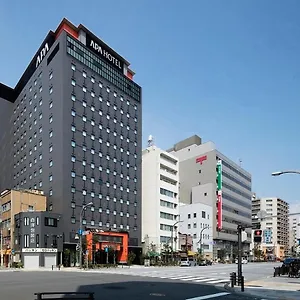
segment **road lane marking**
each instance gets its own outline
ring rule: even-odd
[[[202,278],[204,277],[195,276],[197,277],[194,276],[194,277],[182,279],[184,281],[188,281],[197,279]]]
[[[180,279],[193,278],[196,276],[192,275],[193,276],[189,275],[190,276],[181,276],[168,278],[173,280]]]
[[[223,283],[228,282],[231,280],[225,279],[219,279],[221,280],[216,280],[209,282],[212,284],[218,283],[222,283],[225,282]]]
[[[231,294],[226,292],[222,292],[220,293],[213,294],[202,296],[191,298],[185,299],[188,300],[202,300],[214,298],[225,296]]]
[[[215,280],[215,278],[201,278],[203,279],[195,280],[195,282],[203,282],[213,280]]]

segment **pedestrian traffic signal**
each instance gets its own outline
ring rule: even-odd
[[[257,243],[261,243],[262,239],[262,230],[255,230],[254,233],[254,242]]]

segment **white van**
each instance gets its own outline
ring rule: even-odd
[[[181,258],[180,265],[180,266],[184,267],[182,266],[197,266],[197,262],[195,258],[191,257],[190,258],[186,257],[185,258]]]

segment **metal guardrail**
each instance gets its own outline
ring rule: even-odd
[[[82,300],[94,300],[94,293],[78,292],[45,292],[41,293],[35,293],[34,295],[36,296],[36,300],[59,300],[63,299],[68,300],[75,300],[73,299]],[[57,297],[53,298],[52,296],[57,296],[62,296],[64,297],[55,298]],[[51,296],[52,297],[47,297],[47,296]]]

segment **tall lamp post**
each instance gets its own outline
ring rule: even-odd
[[[93,202],[89,202],[88,204],[84,205],[83,206],[80,213],[80,227],[79,231],[80,247],[80,255],[79,259],[80,263],[80,268],[82,268],[82,257],[83,253],[82,244],[82,218],[84,210],[89,206],[93,205]]]
[[[300,175],[300,170],[287,170],[283,171],[280,171],[274,172],[270,175],[275,176],[279,176],[285,174],[296,174]]]
[[[179,223],[184,222],[182,221],[178,220],[180,221],[175,222],[172,226],[172,232],[171,236],[172,242],[171,241],[172,249],[172,260],[173,258],[173,254],[174,250],[173,252],[174,240],[173,234],[174,230],[174,227]]]
[[[200,253],[202,256],[202,234],[204,230],[209,229],[209,226],[207,226],[203,228],[200,232],[200,241],[199,239],[200,247]]]

